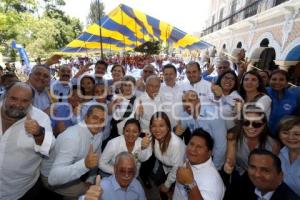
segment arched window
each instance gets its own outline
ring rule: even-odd
[[[238,48],[242,48],[242,42],[238,41],[240,42],[238,42],[236,47]]]

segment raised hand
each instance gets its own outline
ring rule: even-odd
[[[151,143],[151,140],[152,138],[150,133],[146,133],[146,136],[143,137],[141,142],[141,146],[142,150],[147,148]]]
[[[85,196],[85,200],[99,200],[101,195],[102,195],[103,191],[103,190],[100,185],[101,181],[101,179],[100,175],[97,175],[96,180],[96,184],[91,186],[90,187],[87,192]]]
[[[211,89],[215,97],[216,98],[220,98],[221,97],[223,93],[222,89],[218,84],[217,86],[214,82],[213,84],[212,82]]]
[[[99,157],[96,153],[95,154],[93,150],[93,146],[94,145],[90,144],[89,150],[87,155],[85,159],[85,165],[87,168],[92,169],[98,166],[98,163]]]
[[[178,182],[181,184],[185,185],[188,184],[192,184],[194,182],[194,178],[191,166],[190,165],[189,161],[186,161],[185,166],[186,167],[180,167],[177,169],[176,180]]]
[[[28,115],[27,113],[26,118],[24,124],[25,131],[28,133],[33,135],[34,136],[39,135],[41,130],[41,128],[36,120],[32,119],[29,113]]]
[[[175,127],[175,134],[179,136],[183,134],[185,130],[182,126],[181,122],[182,121],[178,120]]]

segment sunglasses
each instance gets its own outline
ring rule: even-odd
[[[263,126],[265,124],[262,122],[258,122],[246,120],[246,121],[243,122],[243,126],[249,127],[251,123],[251,126],[254,128],[259,128]]]

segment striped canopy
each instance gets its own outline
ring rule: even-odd
[[[196,49],[194,48],[203,49],[208,47],[211,45],[191,35],[190,35],[171,25],[145,14],[138,10],[134,9],[122,4],[121,3],[118,7],[111,11],[108,15],[101,18],[97,24],[95,23],[89,26],[85,32],[84,32],[77,38],[71,42],[65,47],[60,50],[63,52],[71,52],[75,53],[91,51],[99,51],[100,47],[100,25],[101,23],[102,43],[102,48],[114,51],[127,50],[131,50],[149,40],[157,40],[170,45],[175,48],[179,48]]]

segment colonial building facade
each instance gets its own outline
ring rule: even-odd
[[[206,29],[201,32],[201,37],[203,40],[215,45],[216,49],[226,48],[229,53],[238,47],[244,48],[248,57],[255,54],[256,49],[260,47],[263,40],[269,42],[269,47],[274,48],[276,55],[276,60],[300,61],[300,0],[210,0],[210,15],[206,22]]]

